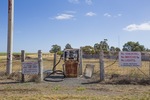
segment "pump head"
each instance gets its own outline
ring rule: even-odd
[[[64,61],[69,60],[74,60],[79,61],[79,51],[81,50],[77,49],[65,49],[64,52]]]

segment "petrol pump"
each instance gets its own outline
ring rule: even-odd
[[[78,77],[79,73],[79,68],[80,60],[79,62],[80,56],[80,49],[65,49],[63,55],[64,62],[63,67],[65,77],[68,78]]]
[[[61,55],[59,61],[58,60],[57,64],[54,65],[53,68],[50,73],[48,73],[46,77],[43,79],[46,81],[56,82],[63,81],[64,78],[75,78],[79,76],[79,71],[82,72],[81,68],[83,67],[79,67],[81,63],[80,54],[81,56],[80,49],[66,49],[63,51],[63,55]],[[64,68],[61,70],[57,70],[57,66],[61,61],[63,57],[63,62],[64,62],[62,66]],[[49,71],[44,71],[47,72]]]

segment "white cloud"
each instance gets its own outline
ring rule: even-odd
[[[79,2],[79,0],[67,0],[71,3],[78,4]]]
[[[117,14],[118,17],[121,17],[123,15],[121,14]]]
[[[139,30],[143,31],[150,30],[150,22],[146,22],[148,23],[143,23],[139,25],[135,24],[132,24],[127,26],[122,30],[131,31],[135,31]]]
[[[92,5],[93,1],[92,3],[92,0],[85,0],[85,1],[88,5]]]
[[[81,0],[68,0],[70,3],[79,4]],[[89,5],[92,5],[93,4],[92,0],[85,0],[85,3]]]
[[[56,15],[55,19],[60,20],[64,20],[73,19],[74,17],[74,15],[68,14],[61,14],[57,16]]]
[[[121,14],[120,13],[116,15],[112,15],[108,13],[105,13],[104,16],[107,17],[113,17],[111,18],[121,17],[123,15]]]
[[[97,13],[89,12],[85,14],[87,15],[85,16],[95,16],[96,14]]]
[[[65,11],[65,13],[75,14],[77,12],[75,11]]]
[[[113,15],[108,14],[110,13],[105,13],[104,16],[107,17],[111,17]]]
[[[121,15],[123,14],[119,14],[112,16],[115,18],[123,16]]]

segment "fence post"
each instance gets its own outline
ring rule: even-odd
[[[42,54],[41,50],[38,50],[38,59],[39,71],[39,75],[40,81],[43,81],[43,65]]]
[[[54,67],[56,65],[57,53],[54,53],[54,59],[53,66],[54,68],[53,71],[57,70],[56,69],[56,67]]]
[[[104,69],[104,65],[103,56],[104,58],[103,49],[102,51],[101,49],[99,58],[100,66],[100,81],[104,81],[105,73]]]
[[[21,50],[21,62],[22,64],[25,60],[25,51],[23,50]],[[20,81],[24,82],[25,80],[25,78],[23,72],[23,67],[21,68],[22,70],[22,80]]]
[[[149,79],[150,77],[150,52],[149,54]]]
[[[82,48],[80,48],[79,53],[79,64],[80,62],[79,67],[79,75],[82,75]]]

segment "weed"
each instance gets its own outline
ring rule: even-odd
[[[5,87],[4,90],[6,90],[6,91],[11,89],[12,87],[9,85]]]
[[[57,91],[61,89],[61,85],[60,87],[59,85],[54,87],[51,89]]]
[[[19,72],[13,72],[12,74],[8,75],[7,79],[12,79],[18,81],[22,80],[21,79],[21,73]]]
[[[87,89],[84,87],[78,86],[76,90],[77,91],[83,91]]]

